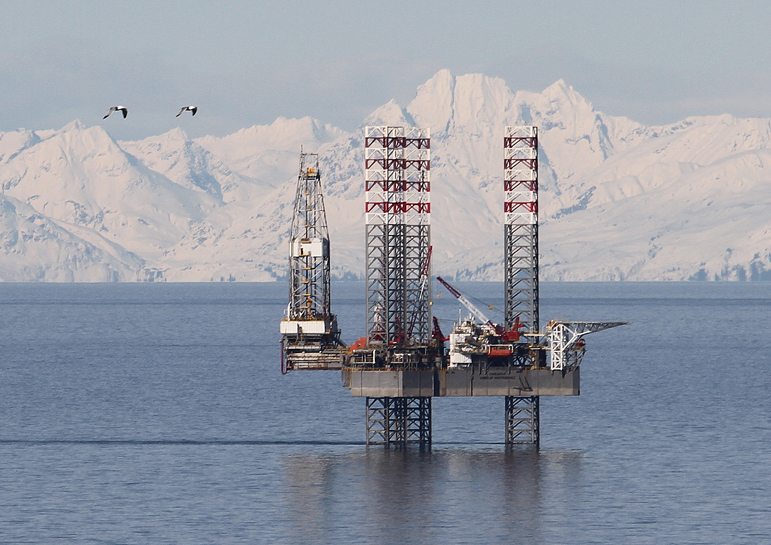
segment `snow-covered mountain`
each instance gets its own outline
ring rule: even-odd
[[[601,113],[561,80],[539,93],[511,91],[503,80],[474,74],[455,77],[442,70],[418,89],[414,100],[404,108],[391,101],[371,113],[352,133],[309,119],[278,119],[272,125],[251,127],[221,138],[208,136],[191,141],[181,129],[135,142],[116,142],[103,129],[74,122],[59,130],[0,132],[0,281],[269,280],[285,275],[286,247],[300,147],[320,153],[332,244],[334,274],[360,276],[364,270],[363,199],[363,126],[414,124],[432,129],[432,233],[435,273],[462,279],[492,280],[502,278],[502,138],[505,125],[532,124],[539,126],[540,156],[541,278],[551,280],[771,280],[771,119],[738,119],[728,115],[692,118],[670,125],[653,127]]]

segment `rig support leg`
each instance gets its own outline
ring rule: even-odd
[[[366,441],[367,445],[382,444],[386,446],[406,447],[407,444],[417,444],[423,447],[431,447],[431,397],[378,397],[374,398],[366,397],[366,420],[367,432]]]
[[[531,444],[538,448],[540,444],[539,396],[529,396],[525,397],[511,396],[505,396],[506,445],[509,446],[516,444]]]

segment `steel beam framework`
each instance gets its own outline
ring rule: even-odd
[[[328,226],[324,207],[318,154],[301,153],[300,166],[290,238],[290,300],[287,319],[292,320],[322,320],[330,317],[330,271]]]
[[[537,396],[521,397],[513,396],[506,396],[505,401],[505,413],[506,445],[523,444],[534,444],[538,449],[540,442],[540,416],[539,412],[540,398]]]
[[[366,404],[367,445],[381,444],[389,446],[405,447],[409,444],[417,444],[423,447],[431,445],[431,397],[383,397],[371,398],[367,397]]]
[[[567,367],[580,365],[584,352],[582,337],[588,334],[627,324],[627,322],[570,322],[558,320],[554,320],[548,323],[546,334],[549,342],[550,360],[550,370],[555,371],[560,371]]]
[[[526,332],[537,333],[539,329],[539,265],[538,226],[538,134],[536,126],[511,126],[505,128],[504,143],[504,205],[505,225],[504,229],[505,297],[505,318],[507,330],[513,327],[517,321],[524,326]],[[538,449],[540,441],[539,410],[540,400],[538,396],[524,397],[505,396],[506,445],[519,443],[532,444]]]
[[[367,340],[370,345],[402,346],[428,342],[430,338],[430,298],[424,293],[426,284],[423,280],[429,257],[430,239],[430,138],[428,129],[405,127],[378,126],[365,128],[366,251],[367,263]]]
[[[538,143],[537,126],[513,126],[506,127],[504,141],[504,185],[505,199],[504,203],[505,225],[505,316],[507,329],[513,327],[518,317],[526,332],[536,333],[539,328],[538,197]]]

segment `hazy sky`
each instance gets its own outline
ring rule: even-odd
[[[498,0],[469,2],[340,0],[333,2],[289,0],[276,1],[145,1],[115,2],[76,0],[65,2],[0,0],[0,130],[58,128],[76,118],[88,125],[102,124],[117,138],[141,138],[181,126],[191,135],[225,134],[247,126],[270,123],[278,116],[297,117],[308,115],[346,129],[356,128],[366,114],[392,98],[405,107],[420,84],[445,67],[457,75],[476,71],[505,79],[511,89],[539,91],[561,77],[602,111],[653,124],[673,122],[689,115],[730,113],[741,116],[771,116],[771,3],[764,1],[638,1]],[[101,119],[109,107],[121,103],[130,109],[129,119]],[[173,118],[180,106],[195,103],[200,109],[196,118]]]

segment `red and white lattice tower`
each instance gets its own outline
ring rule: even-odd
[[[374,126],[365,128],[366,237],[367,281],[367,343],[397,346],[428,342],[430,337],[430,315],[429,298],[425,296],[424,270],[429,258],[430,236],[430,138],[428,129],[409,127]]]
[[[517,318],[527,332],[537,332],[539,327],[538,199],[538,143],[537,126],[514,126],[505,128],[504,144],[505,238],[505,316],[507,329],[513,327]]]

